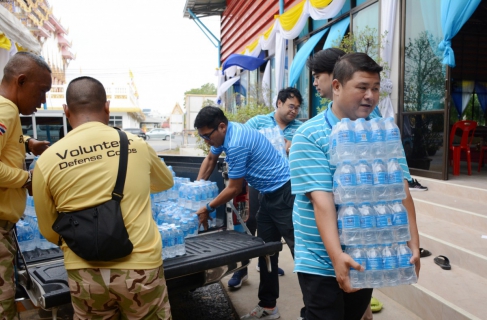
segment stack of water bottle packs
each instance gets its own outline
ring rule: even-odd
[[[163,249],[162,254],[163,259],[171,258],[185,254],[185,239],[189,237],[198,236],[199,227],[199,220],[196,211],[215,198],[219,193],[218,187],[215,182],[205,181],[200,181],[190,182],[189,178],[176,177],[172,167],[168,166],[173,175],[174,185],[171,189],[155,194],[151,194],[151,204],[153,217],[157,224],[161,236]],[[216,211],[210,213],[209,227],[217,226]]]
[[[287,159],[287,155],[285,147],[284,139],[283,137],[284,135],[281,129],[277,125],[271,128],[263,128],[259,130],[269,141],[274,147],[280,155]]]
[[[333,179],[333,190],[335,203],[338,207],[338,229],[341,244],[346,246],[346,253],[365,268],[365,273],[350,269],[350,280],[353,288],[373,288],[409,284],[417,282],[414,265],[410,263],[412,253],[405,243],[410,240],[410,235],[407,211],[400,200],[405,198],[403,171],[398,160],[404,156],[399,129],[392,118],[381,119],[375,118],[369,121],[358,119],[352,122],[349,118],[344,118],[333,127],[330,138],[330,164],[337,166]]]
[[[19,220],[16,225],[17,233],[17,237],[21,251],[23,252],[32,251],[38,249],[47,250],[45,249],[58,248],[55,244],[51,243],[45,239],[39,231],[38,226],[37,218],[34,206],[34,200],[32,196],[28,196],[26,203],[26,210],[25,208],[23,219]]]

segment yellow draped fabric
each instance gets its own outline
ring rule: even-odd
[[[274,23],[268,30],[263,33],[265,39],[268,39],[273,29],[274,25]]]
[[[303,12],[303,8],[305,3],[305,1],[303,1],[278,17],[279,21],[283,29],[287,31],[291,30],[300,18]]]
[[[316,8],[323,8],[328,6],[333,0],[310,0],[310,5]]]
[[[257,47],[257,46],[259,42],[259,41],[258,37],[255,41],[250,44],[251,45],[246,46],[246,49],[248,49],[250,53],[251,52]]]
[[[9,39],[3,34],[4,33],[0,34],[0,48],[2,48],[8,51],[11,49],[11,43]]]
[[[23,52],[30,51],[20,45],[16,43],[15,44],[18,52]]]

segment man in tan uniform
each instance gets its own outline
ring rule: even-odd
[[[152,148],[142,139],[127,132],[129,142],[126,178],[121,205],[121,209],[125,225],[134,247],[132,253],[126,257],[109,261],[87,261],[79,257],[64,243],[61,247],[64,253],[64,262],[67,270],[72,302],[76,319],[109,319],[121,317],[125,319],[170,319],[171,315],[162,264],[162,245],[161,238],[151,212],[150,192],[158,192],[169,189],[174,185],[171,173]],[[120,139],[116,130],[108,126],[109,118],[109,102],[102,84],[95,79],[88,77],[81,77],[71,81],[66,92],[67,105],[64,105],[64,111],[73,129],[62,139],[47,149],[37,161],[33,176],[33,190],[39,229],[45,238],[54,243],[58,243],[59,235],[53,231],[52,226],[59,212],[74,212],[99,205],[111,199],[119,167]]]
[[[51,70],[44,60],[36,55],[24,52],[19,52],[11,58],[4,68],[4,76],[0,85],[0,319],[11,319],[16,318],[14,272],[13,262],[16,252],[12,236],[12,228],[22,215],[26,204],[26,188],[30,186],[31,176],[25,169],[25,149],[19,113],[26,115],[33,114],[40,105],[46,102],[46,93],[51,89]],[[40,153],[43,148],[34,148],[37,141],[31,139],[28,146]]]

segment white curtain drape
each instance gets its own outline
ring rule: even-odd
[[[217,91],[217,96],[215,101],[216,101],[218,104],[220,100],[221,102],[221,98],[225,93],[233,84],[239,80],[240,80],[240,76],[236,76],[238,77],[231,78],[231,79],[224,82],[220,85]]]
[[[275,96],[283,88],[283,84],[285,69],[286,42],[286,41],[279,32],[276,35],[276,41],[275,64],[275,77],[276,81]]]
[[[17,49],[16,45],[12,42],[12,44],[10,50],[5,50],[7,49],[0,48],[0,79],[2,79],[4,74],[4,67],[7,63],[11,57],[17,53]]]
[[[387,66],[390,68],[392,64],[392,55],[394,35],[394,29],[396,16],[397,0],[381,0],[381,26],[380,34],[385,36],[385,43],[382,43],[382,47],[380,53],[383,62],[387,63]],[[391,98],[391,95],[393,87],[392,81],[390,78],[390,71],[386,70],[384,79],[381,79],[381,91],[387,93],[387,95],[379,101],[379,108],[383,117],[394,117],[394,110]]]
[[[25,48],[38,54],[41,50],[41,46],[37,40],[30,32],[20,21],[16,16],[2,6],[0,6],[0,32],[3,32],[7,37],[20,45]]]
[[[262,90],[264,101],[267,106],[269,106],[271,102],[270,99],[271,76],[271,70],[270,61],[268,61],[266,65],[262,80]]]
[[[309,14],[313,20],[322,20],[332,18],[336,16],[339,13],[343,6],[346,0],[333,0],[329,5],[323,8],[316,8],[311,5],[308,6],[308,10]]]

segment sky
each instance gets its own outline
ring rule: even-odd
[[[71,51],[76,54],[76,59],[71,61],[66,73],[67,82],[81,75],[91,76],[100,80],[121,83],[129,83],[129,69],[133,72],[135,84],[139,94],[139,106],[143,109],[147,108],[156,109],[165,114],[169,114],[177,102],[183,108],[184,100],[184,92],[201,86],[206,83],[217,83],[215,72],[218,65],[218,50],[203,33],[193,20],[183,17],[183,11],[186,0],[50,0],[54,15],[69,32],[67,38],[73,42]],[[218,16],[200,19],[216,37],[220,39]]]

